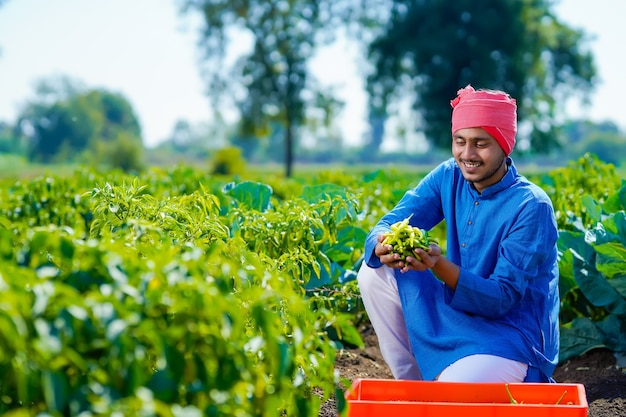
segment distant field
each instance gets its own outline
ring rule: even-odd
[[[72,172],[79,167],[78,166],[69,164],[49,164],[45,165],[41,164],[33,164],[28,162],[22,157],[14,155],[0,154],[0,178],[6,179],[15,178],[30,178],[46,174],[47,173],[58,175]]]
[[[388,170],[395,173],[416,175],[421,177],[437,164],[392,164],[388,163],[372,164],[340,164],[336,163],[326,164],[308,164],[294,163],[292,172],[293,178],[304,178],[320,172],[336,172],[350,174],[363,174],[379,170]],[[0,154],[0,178],[31,178],[49,173],[57,175],[66,173],[70,174],[81,167],[76,164],[35,164],[29,163],[22,157],[14,155]],[[545,174],[554,169],[567,166],[570,161],[565,160],[560,164],[547,164],[530,161],[521,161],[514,158],[518,170],[524,175],[531,176]],[[284,175],[285,167],[281,164],[274,163],[261,165],[247,165],[247,176],[269,175],[276,176]],[[626,166],[617,166],[616,171],[622,178],[626,178]],[[202,168],[195,164],[189,164],[195,168]]]

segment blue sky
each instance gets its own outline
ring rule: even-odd
[[[192,21],[178,15],[174,0],[6,0],[0,9],[0,120],[12,123],[27,100],[33,98],[36,81],[56,75],[67,75],[82,82],[89,87],[101,87],[124,94],[132,104],[140,119],[146,144],[153,145],[167,138],[177,120],[185,119],[193,123],[208,121],[210,117],[209,104],[197,64],[199,55],[196,45],[197,40]],[[612,120],[626,130],[626,118],[622,103],[626,88],[624,44],[626,40],[622,19],[626,14],[626,0],[561,0],[555,9],[558,15],[571,26],[584,29],[594,40],[590,44],[596,58],[600,81],[589,108],[582,108],[574,102],[568,106],[568,114],[573,117],[585,115],[595,121]],[[362,82],[356,75],[356,51],[339,46],[320,55],[312,64],[319,79],[326,84],[334,86],[347,103],[341,123],[349,140],[357,140],[365,129],[364,114],[366,98],[362,90]]]

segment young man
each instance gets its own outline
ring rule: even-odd
[[[551,202],[545,192],[518,173],[509,155],[515,146],[517,127],[516,101],[502,91],[476,90],[467,85],[452,102],[452,158],[437,166],[388,213],[372,229],[365,242],[365,260],[358,274],[358,282],[367,312],[378,337],[381,351],[395,378],[469,382],[549,382],[558,360],[558,319],[559,309],[557,247],[558,232]],[[391,225],[410,217],[410,225],[428,230],[445,219],[447,230],[447,253],[444,257],[439,246],[432,244],[428,251],[416,250],[416,256],[403,259],[391,252],[392,246],[380,243]]]

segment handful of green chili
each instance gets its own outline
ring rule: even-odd
[[[409,221],[412,215],[402,221],[395,223],[391,225],[391,231],[384,234],[383,245],[392,245],[392,253],[398,253],[404,261],[409,256],[421,260],[419,256],[413,251],[417,248],[420,248],[428,252],[430,243],[439,244],[435,239],[430,238],[427,231],[410,225]]]

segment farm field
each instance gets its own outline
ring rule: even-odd
[[[118,171],[98,172],[85,168],[67,172],[0,181],[0,323],[0,414],[13,416],[48,415],[270,416],[281,415],[313,416],[337,414],[334,400],[355,377],[388,377],[388,370],[380,357],[354,279],[360,265],[364,239],[371,226],[424,174],[386,169],[347,173],[337,170],[322,170],[289,180],[275,174],[224,177],[212,176],[198,168],[180,166],[169,169],[155,168],[135,177]],[[626,186],[614,167],[588,155],[562,168],[529,174],[552,197],[560,230],[561,360],[557,378],[587,384],[593,408],[603,408],[612,414],[624,405],[624,373],[610,362],[614,352],[626,352]],[[429,231],[445,249],[445,223]]]

